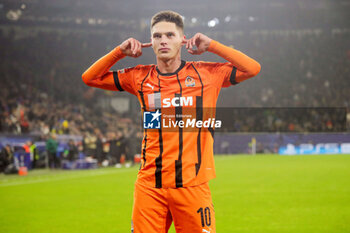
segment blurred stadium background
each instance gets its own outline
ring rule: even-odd
[[[218,102],[218,108],[232,110],[232,125],[215,134],[214,154],[269,154],[262,157],[217,157],[218,176],[222,178],[236,175],[253,186],[233,181],[227,184],[214,180],[213,200],[227,200],[246,211],[244,217],[225,209],[229,204],[218,201],[217,209],[219,232],[350,232],[349,182],[350,122],[350,0],[235,0],[200,0],[186,1],[154,0],[150,1],[130,0],[67,0],[63,1],[41,0],[0,0],[0,80],[0,143],[2,172],[28,174],[24,177],[0,175],[0,205],[7,211],[0,211],[0,232],[126,232],[129,228],[129,219],[132,202],[132,190],[138,167],[115,169],[116,163],[132,164],[137,162],[142,138],[140,108],[136,98],[127,93],[118,93],[89,88],[81,80],[82,73],[96,60],[131,36],[145,43],[150,40],[149,26],[152,15],[161,10],[169,9],[179,12],[185,18],[185,34],[189,38],[197,32],[201,32],[218,41],[235,47],[260,62],[262,70],[258,76],[239,85],[222,90]],[[125,58],[112,69],[155,63],[155,58],[152,49],[145,49],[141,58]],[[55,135],[53,140],[58,142],[55,159],[57,170],[49,170],[49,154],[45,147],[51,135]],[[190,56],[184,49],[183,60],[224,61],[215,55],[207,53],[199,57]],[[308,189],[292,202],[284,184],[289,180],[297,190]],[[266,214],[270,217],[258,218],[277,195],[287,197]],[[246,168],[242,173],[229,174],[222,171],[227,163],[233,163],[235,169]],[[259,193],[270,192],[269,188],[260,187],[263,181],[275,189],[266,199],[254,199]],[[329,207],[305,208],[316,194],[321,197],[313,201],[315,206],[330,201]],[[16,219],[22,215],[29,219],[33,216],[44,219],[41,223],[27,220],[18,225]],[[231,196],[239,190],[240,184],[252,192],[247,195]],[[57,221],[56,228],[50,228],[46,214],[53,214]],[[30,207],[31,203],[54,206],[40,210]],[[279,175],[280,168],[286,168],[285,180],[275,180]],[[69,216],[75,220],[74,225],[69,219],[60,218],[59,213]],[[61,202],[74,206],[74,211],[68,207],[62,209]],[[100,168],[96,170],[65,171],[85,168]],[[279,211],[284,207],[291,211],[285,215]],[[118,198],[111,194],[116,189],[129,191],[118,191]],[[93,189],[100,189],[102,193],[87,193]],[[233,197],[244,198],[245,206]],[[250,202],[259,209],[247,208]],[[275,155],[299,155],[287,158]],[[65,187],[69,187],[74,190],[66,194]],[[266,179],[257,179],[261,174],[266,174]],[[306,157],[301,154],[313,154],[313,158]],[[305,181],[300,169],[308,176]],[[53,199],[41,198],[50,194]],[[291,180],[289,175],[300,179]],[[123,209],[123,213],[118,213],[118,208]],[[302,218],[315,219],[309,222]],[[110,182],[102,187],[103,181]],[[76,215],[85,216],[80,220]],[[83,199],[83,204],[75,204]],[[331,156],[321,154],[339,154]],[[84,221],[83,228],[79,221]]]

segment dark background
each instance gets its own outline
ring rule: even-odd
[[[284,107],[338,107],[349,108],[350,92],[350,1],[314,0],[247,0],[231,1],[227,0],[213,1],[206,0],[184,1],[175,1],[165,0],[153,1],[89,0],[72,0],[60,1],[38,0],[2,0],[0,4],[0,41],[1,119],[0,132],[22,133],[27,132],[42,132],[45,127],[59,131],[64,120],[69,121],[69,134],[80,134],[97,129],[105,133],[109,131],[124,131],[132,121],[138,129],[140,107],[135,97],[127,93],[117,93],[88,88],[81,80],[81,75],[92,63],[128,38],[133,37],[143,42],[148,42],[150,37],[149,22],[153,14],[161,10],[170,9],[178,12],[185,17],[185,34],[189,38],[197,32],[201,32],[227,45],[231,45],[257,60],[262,66],[261,72],[258,76],[236,86],[222,89],[218,102],[218,107]],[[125,58],[112,69],[155,63],[155,57],[151,48],[147,48],[139,59]],[[130,99],[129,112],[121,113],[111,106],[110,100],[117,97]],[[183,49],[183,60],[199,60],[224,61],[215,55],[208,53],[201,56],[191,56]],[[214,27],[209,27],[210,21],[217,23]],[[253,124],[246,127],[254,131]]]

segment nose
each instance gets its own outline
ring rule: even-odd
[[[167,43],[167,39],[166,35],[162,35],[161,38],[161,42],[160,40],[161,45],[166,45]]]

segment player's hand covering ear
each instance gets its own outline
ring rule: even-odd
[[[152,46],[152,43],[142,43],[139,41],[133,38],[128,38],[130,39],[125,40],[120,46],[121,51],[127,56],[136,57],[134,58],[141,56],[142,54],[142,48],[148,47]]]
[[[201,33],[196,33],[193,37],[188,40],[184,40],[183,42],[186,42],[186,48],[189,53],[193,55],[199,55],[208,50],[208,48],[212,39]],[[194,49],[194,46],[198,47],[196,48],[198,49]]]

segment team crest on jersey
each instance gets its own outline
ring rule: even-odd
[[[193,78],[189,76],[187,76],[185,80],[185,85],[188,87],[194,87],[195,86],[195,82],[194,78]]]

